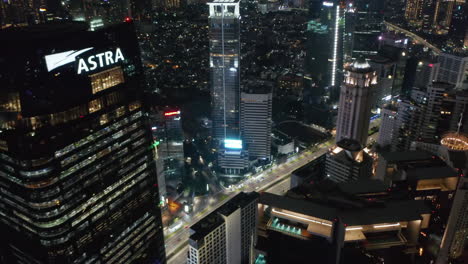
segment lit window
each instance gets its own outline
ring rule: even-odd
[[[102,103],[102,99],[100,98],[93,100],[89,102],[89,113],[93,113],[101,109],[102,109],[103,104]]]
[[[90,75],[93,95],[94,94],[112,87],[124,82],[123,72],[121,68],[120,67],[116,67],[102,72]]]

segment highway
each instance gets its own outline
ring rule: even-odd
[[[177,264],[186,263],[189,233],[188,229],[189,225],[195,223],[219,207],[234,196],[241,191],[248,192],[255,191],[259,192],[262,191],[271,192],[277,194],[284,194],[290,188],[290,176],[293,171],[305,165],[320,156],[326,153],[334,141],[334,138],[327,142],[320,144],[315,151],[306,150],[288,159],[288,161],[282,164],[273,166],[272,168],[252,176],[237,186],[226,190],[216,198],[210,199],[207,207],[192,218],[188,217],[182,220],[183,224],[177,224],[181,227],[165,236],[167,261],[168,264]],[[376,133],[368,138],[368,143],[377,140],[378,133]]]
[[[388,29],[392,31],[400,32],[404,34],[413,39],[413,41],[414,41],[423,45],[429,48],[435,53],[438,55],[442,52],[441,50],[433,45],[423,38],[412,32],[402,28],[394,24],[388,22],[384,22]]]

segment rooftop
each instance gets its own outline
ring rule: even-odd
[[[383,152],[379,154],[380,156],[388,162],[394,162],[413,161],[417,161],[428,160],[432,158],[432,154],[428,152],[422,151],[403,151],[401,152]]]
[[[360,72],[364,73],[373,71],[373,70],[370,64],[362,57],[360,57],[353,62],[347,66],[347,70],[354,72]]]
[[[438,166],[436,167],[428,167],[420,168],[422,167],[416,168],[409,168],[405,170],[407,177],[408,180],[413,180],[432,179],[443,178],[456,177],[458,176],[457,172],[450,167],[446,166]]]
[[[350,151],[358,151],[362,150],[362,146],[361,145],[358,141],[351,139],[343,139],[338,142],[337,141],[337,146],[343,149]]]
[[[336,190],[332,190],[332,193],[328,194],[324,192],[307,195],[302,197],[298,196],[294,198],[290,197],[289,192],[287,196],[281,196],[269,193],[264,193],[260,196],[259,203],[270,205],[270,206],[330,221],[333,221],[339,218],[345,223],[349,225],[367,225],[374,224],[416,220],[421,219],[421,214],[430,214],[431,210],[425,205],[424,201],[416,200],[389,200],[383,201],[379,200],[372,202],[349,193],[344,193],[338,194]],[[350,186],[338,186],[337,188],[349,189],[352,192],[363,194],[368,186],[364,184],[364,187]],[[373,192],[377,190],[381,190],[377,183],[376,185],[369,188],[369,192]]]
[[[192,234],[189,239],[193,241],[198,241],[202,239],[207,235],[224,223],[222,215],[227,216],[234,212],[239,208],[242,208],[249,204],[258,198],[259,194],[255,192],[246,193],[240,192],[220,207],[190,227]]]

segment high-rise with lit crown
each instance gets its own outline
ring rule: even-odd
[[[2,119],[0,137],[0,228],[2,236],[0,247],[7,263],[165,263],[165,252],[160,210],[158,206],[158,193],[151,134],[142,103],[142,69],[137,40],[132,23],[125,23],[94,31],[88,31],[85,23],[62,23],[10,29],[0,32],[0,40],[4,43],[0,52],[0,81],[1,91],[0,114]]]
[[[343,139],[353,139],[359,142],[362,146],[366,146],[371,112],[371,108],[375,91],[374,90],[377,78],[376,72],[371,68],[370,64],[361,58],[346,66],[345,71],[345,79],[341,87],[341,91],[340,95],[336,133],[336,141],[338,142]]]
[[[239,67],[240,63],[239,51],[240,53],[240,25],[239,0],[213,0],[208,3],[209,7],[209,23],[210,73],[211,98],[213,126],[213,137],[221,141],[228,138],[239,139],[239,132],[240,85],[239,81],[240,73]]]

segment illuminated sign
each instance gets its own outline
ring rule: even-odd
[[[171,112],[165,112],[164,115],[167,116],[179,115],[180,113],[180,111],[173,111]]]
[[[77,73],[80,74],[83,72],[88,72],[100,68],[114,64],[124,60],[123,54],[120,48],[116,48],[116,51],[107,51],[89,56],[86,58],[80,58],[78,61],[78,68]],[[44,56],[48,72],[60,67],[76,61],[77,57],[82,54],[88,51],[93,49],[93,47],[83,49],[79,50],[72,50]]]
[[[92,71],[98,68],[103,68],[101,67],[107,66],[118,63],[120,61],[124,61],[124,57],[122,53],[120,48],[116,48],[115,52],[111,51],[108,51],[89,56],[87,59],[80,58],[78,62],[78,69],[77,73],[80,74],[84,71],[85,72]]]
[[[334,6],[333,2],[324,1],[323,4],[323,6],[332,7]]]
[[[242,149],[242,140],[225,139],[224,142],[224,144],[225,148],[230,149]]]
[[[61,66],[71,63],[75,61],[77,56],[83,53],[92,49],[93,49],[92,46],[91,48],[87,48],[79,50],[74,50],[58,53],[45,56],[46,65],[49,72]]]

